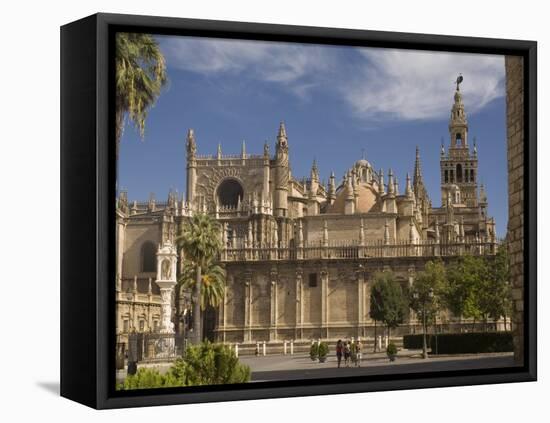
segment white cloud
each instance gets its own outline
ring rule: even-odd
[[[290,85],[296,84],[299,88],[299,92],[303,92],[304,88],[310,86],[312,82],[304,83],[299,80],[326,68],[326,56],[322,48],[311,45],[239,40],[227,40],[204,38],[161,37],[161,48],[170,61],[171,65],[183,70],[212,74],[226,72],[235,74],[242,73],[248,76],[263,80]]]
[[[504,60],[503,56],[471,54],[413,51],[382,49],[361,49],[360,53],[368,62],[347,86],[341,86],[341,92],[357,113],[366,118],[383,119],[392,117],[403,120],[440,118],[449,114],[453,91],[453,82],[459,73],[463,73],[464,81],[461,88],[468,113],[474,113],[482,108],[493,99],[503,96]]]
[[[329,91],[348,104],[357,117],[365,121],[433,119],[448,116],[453,93],[453,82],[459,72],[463,74],[464,82],[461,87],[468,113],[475,113],[492,100],[503,95],[504,61],[503,56],[472,54],[429,52],[406,50],[363,48],[355,48],[351,55],[342,55],[342,49],[325,46],[270,42],[181,37],[160,37],[161,47],[171,66],[188,71],[214,75],[226,73],[244,76],[278,84],[301,98],[309,98],[318,90]]]

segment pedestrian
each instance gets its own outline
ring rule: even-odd
[[[337,342],[336,347],[336,351],[338,367],[339,369],[341,365],[342,356],[343,352],[343,347],[342,342],[340,339]]]
[[[351,348],[350,343],[348,340],[346,344],[345,342],[344,351],[344,362],[346,367],[349,367],[350,356],[351,354]]]
[[[361,353],[362,347],[362,345],[360,340],[358,338],[356,345],[355,350],[356,348],[356,363],[355,361],[356,367],[361,367],[362,351]]]

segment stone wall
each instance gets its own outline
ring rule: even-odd
[[[511,274],[513,305],[513,314],[512,319],[513,323],[515,358],[518,363],[523,363],[524,355],[524,240],[524,209],[523,205],[524,197],[524,159],[523,155],[524,135],[524,114],[523,101],[524,97],[523,58],[515,56],[509,56],[505,57],[506,79],[507,131],[508,165],[509,212],[508,235],[511,269]]]

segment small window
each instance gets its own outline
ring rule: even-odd
[[[159,323],[158,320],[154,320],[153,325],[153,331],[156,332],[158,331],[158,327]]]
[[[310,273],[309,276],[309,287],[317,287],[317,273]]]
[[[129,331],[129,320],[124,320],[123,323],[123,331],[124,333],[128,333]]]
[[[144,320],[140,320],[139,325],[139,331],[142,332],[144,331],[145,327],[145,322]]]

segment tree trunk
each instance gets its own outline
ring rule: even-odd
[[[192,344],[199,344],[202,339],[202,324],[200,304],[201,294],[202,275],[201,270],[202,270],[200,265],[196,265],[196,282],[193,291],[193,331]]]
[[[373,352],[376,352],[377,348],[377,321],[375,318],[374,323],[375,323],[374,328],[374,347]]]

